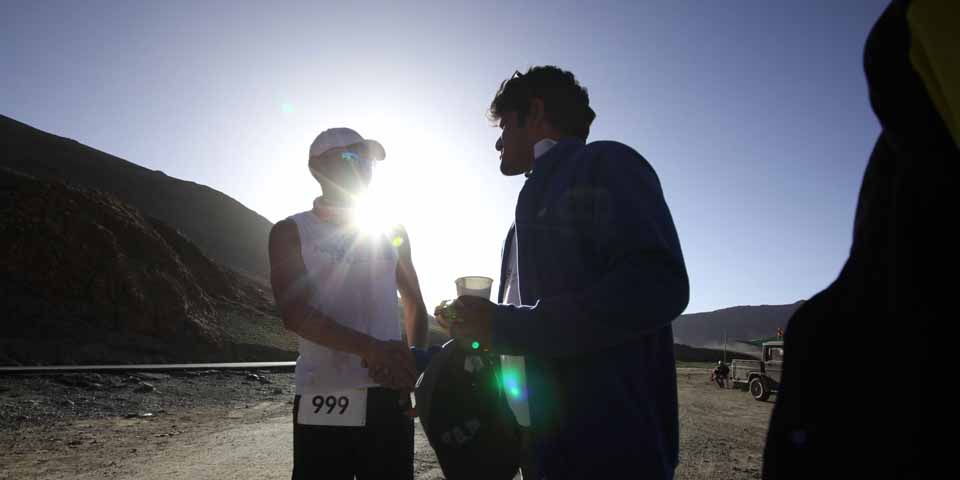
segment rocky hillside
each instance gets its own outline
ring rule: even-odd
[[[725,334],[729,348],[752,352],[757,348],[736,343],[737,340],[747,340],[775,336],[778,328],[785,328],[791,315],[802,305],[803,300],[792,304],[783,305],[740,306],[709,312],[686,314],[674,321],[673,325],[675,340],[679,343],[700,347],[720,347]]]
[[[154,171],[81,144],[73,140],[53,135],[0,115],[0,165],[38,178],[56,180],[109,193],[147,215],[175,228],[215,261],[266,285],[268,274],[267,241],[271,223],[260,215],[222,193],[206,186],[170,177],[159,171]]]
[[[0,169],[0,288],[3,292],[0,345],[0,364],[46,364],[199,361],[288,360],[295,358],[293,338],[284,332],[275,313],[271,296],[258,284],[219,266],[178,230],[107,193],[36,178],[7,169]]]

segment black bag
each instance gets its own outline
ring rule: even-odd
[[[511,480],[517,472],[522,459],[522,446],[519,426],[503,392],[498,355],[469,351],[452,339],[444,345],[442,350],[434,355],[417,384],[415,394],[418,415],[428,439],[438,458],[442,471],[448,480]]]

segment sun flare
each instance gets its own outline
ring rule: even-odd
[[[369,234],[374,234],[387,232],[397,221],[395,217],[392,213],[388,202],[386,202],[372,191],[369,191],[358,199],[353,214],[353,223],[363,232]]]

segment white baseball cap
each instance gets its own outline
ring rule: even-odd
[[[317,181],[321,181],[322,176],[318,170],[319,166],[324,159],[324,154],[333,148],[348,147],[363,151],[364,156],[379,161],[385,159],[385,150],[379,142],[371,139],[365,139],[352,129],[346,128],[332,128],[324,131],[319,134],[311,145],[309,152],[308,167],[311,173]]]
[[[311,160],[315,157],[319,157],[331,149],[356,145],[364,145],[360,148],[365,148],[372,159],[379,161],[385,159],[385,150],[379,142],[371,139],[365,139],[352,129],[346,128],[331,128],[320,133],[312,143],[309,152]]]

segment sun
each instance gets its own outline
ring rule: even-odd
[[[397,225],[409,226],[407,222],[417,222],[423,220],[418,213],[421,209],[417,208],[425,200],[423,196],[427,190],[426,188],[412,188],[408,186],[417,184],[416,179],[409,165],[389,164],[389,160],[376,166],[370,186],[355,199],[352,222],[361,231],[368,234],[390,233]]]
[[[398,223],[390,204],[373,190],[369,190],[358,198],[355,204],[352,221],[359,230],[367,234],[374,234],[385,233],[394,225]]]

